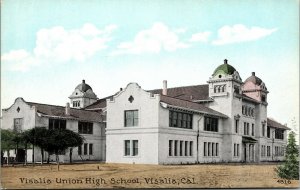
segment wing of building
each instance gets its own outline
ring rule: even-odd
[[[238,71],[225,60],[223,64],[219,65],[212,74],[206,84],[171,88],[167,88],[167,81],[163,81],[163,88],[152,90],[144,90],[136,83],[130,83],[123,89],[111,96],[100,99],[94,94],[91,87],[83,81],[75,89],[70,98],[73,108],[27,102],[20,98],[9,108],[3,110],[3,126],[16,130],[24,130],[34,127],[44,127],[48,128],[55,127],[57,122],[64,127],[83,134],[87,140],[83,146],[74,148],[74,160],[105,160],[110,163],[174,164],[224,162],[257,162],[282,160],[284,156],[284,151],[287,141],[287,133],[288,127],[266,116],[268,104],[267,97],[269,93],[264,82],[253,73],[243,82]],[[69,155],[66,153],[61,159],[67,161]]]

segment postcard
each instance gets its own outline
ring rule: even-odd
[[[253,188],[299,188],[299,1],[202,0],[175,1],[93,0],[54,1],[50,0],[1,0],[1,189],[95,189],[118,188],[193,188],[197,189],[218,188],[234,189]]]

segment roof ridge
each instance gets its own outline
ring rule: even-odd
[[[173,97],[166,95],[162,95],[161,93],[161,96],[165,96],[166,97],[180,100],[189,102],[197,104],[203,106],[203,105],[193,101],[190,101],[188,100],[175,97]],[[206,107],[205,105],[204,107]],[[207,106],[207,108],[208,108],[208,107]]]
[[[202,84],[198,85],[193,85],[185,86],[181,86],[169,88],[166,89],[169,89],[182,88],[189,87],[202,86],[208,86],[208,84]],[[147,91],[151,91],[160,90],[163,88],[157,88],[159,89],[146,90]]]
[[[29,102],[25,101],[26,103],[31,104],[35,104],[49,106],[56,107],[65,108],[65,106],[56,105],[46,104],[34,102]],[[90,110],[89,110],[74,108],[70,107],[70,109],[74,110],[85,111],[94,112],[96,111]]]

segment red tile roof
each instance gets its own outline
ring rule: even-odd
[[[74,120],[88,121],[101,122],[105,119],[104,118],[99,112],[83,110],[81,109],[70,108],[70,115],[66,115],[65,112],[65,107],[61,106],[51,105],[47,104],[43,104],[31,102],[25,102],[28,104],[35,107],[38,113],[50,117],[57,117],[67,119],[76,119]]]
[[[208,85],[209,84],[203,84],[205,85],[200,85],[186,86],[170,88],[167,89],[167,96],[171,97],[178,98],[191,101],[204,100],[210,100],[208,92],[209,92]],[[150,92],[154,94],[162,94],[162,89],[155,89],[153,90],[148,90],[148,92]]]
[[[267,126],[274,127],[274,128],[278,128],[286,130],[290,130],[290,128],[286,127],[288,126],[282,125],[282,124],[278,122],[273,119],[269,118],[267,118]]]
[[[97,110],[102,109],[106,107],[106,99],[108,99],[112,97],[113,96],[110,96],[105,98],[99,99],[97,101],[90,105],[85,107],[84,109],[87,110]]]
[[[160,97],[160,101],[172,106],[179,107],[184,109],[185,108],[190,110],[194,110],[203,113],[220,117],[227,118],[228,118],[227,116],[221,113],[209,108],[204,106],[204,105],[197,103],[185,100],[180,99],[167,96],[161,95]]]

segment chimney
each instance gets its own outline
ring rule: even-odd
[[[252,72],[252,76],[255,76],[255,72]]]
[[[227,64],[228,60],[226,59],[224,59],[224,64]]]
[[[65,114],[66,115],[70,115],[70,104],[68,103],[66,103]]]
[[[163,95],[167,95],[167,80],[163,80],[163,86],[162,93]]]
[[[83,78],[82,83],[85,83],[85,80]]]

